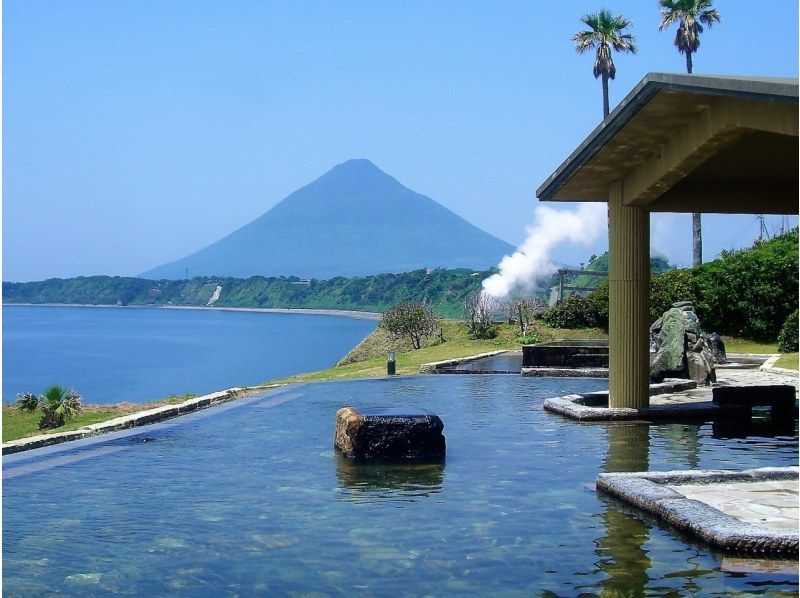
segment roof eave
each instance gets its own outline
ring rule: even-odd
[[[798,84],[796,79],[728,77],[681,74],[657,73],[649,73],[636,85],[610,114],[587,137],[537,190],[535,195],[542,201],[554,200],[557,193],[574,175],[583,166],[646,104],[662,89],[676,90],[707,95],[716,95],[785,103],[798,103]]]

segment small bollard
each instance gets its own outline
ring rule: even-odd
[[[388,355],[387,364],[387,375],[391,376],[396,374],[396,368],[395,353],[391,351]]]

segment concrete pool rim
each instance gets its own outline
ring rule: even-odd
[[[691,499],[668,487],[672,485],[797,480],[800,468],[795,467],[769,467],[738,471],[718,470],[698,470],[655,472],[605,473],[598,476],[596,484],[597,489],[657,518],[675,528],[726,552],[793,557],[798,555],[798,530],[782,530],[744,521],[697,500]]]

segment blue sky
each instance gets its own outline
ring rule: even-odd
[[[513,245],[522,241],[536,205],[534,190],[602,119],[600,83],[591,76],[592,56],[575,54],[570,36],[581,27],[580,15],[604,7],[632,18],[640,53],[616,58],[618,78],[611,83],[611,108],[649,71],[682,72],[685,62],[672,45],[674,32],[658,32],[657,1],[570,2],[510,1],[253,2],[67,1],[6,0],[3,5],[3,280],[24,280],[92,274],[134,274],[201,248],[262,214],[286,195],[349,158],[366,157],[416,191],[427,195]],[[797,77],[798,17],[796,0],[717,1],[724,22],[703,34],[694,72]],[[753,216],[706,216],[704,222],[706,256],[749,243],[759,232]],[[653,246],[680,264],[690,263],[690,216],[654,216]],[[561,249],[554,257],[573,264],[604,247]]]

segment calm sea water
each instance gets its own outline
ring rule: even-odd
[[[515,375],[451,375],[313,384],[290,387],[128,433],[8,456],[3,459],[3,591],[6,596],[58,595],[313,596],[593,596],[660,596],[797,595],[797,571],[746,573],[754,564],[716,554],[703,544],[685,540],[647,517],[637,516],[592,488],[600,472],[797,465],[798,437],[722,432],[711,425],[578,425],[542,411],[544,397],[605,388],[606,381],[586,379],[530,379]],[[352,466],[331,450],[335,411],[347,403],[365,408],[407,406],[431,409],[442,417],[447,444],[447,463],[436,466]]]
[[[41,393],[48,385],[57,384],[72,387],[89,403],[144,402],[186,392],[201,394],[234,386],[254,385],[278,377],[330,367],[376,326],[374,321],[335,316],[189,310],[3,306],[3,402],[13,402],[19,392]]]

